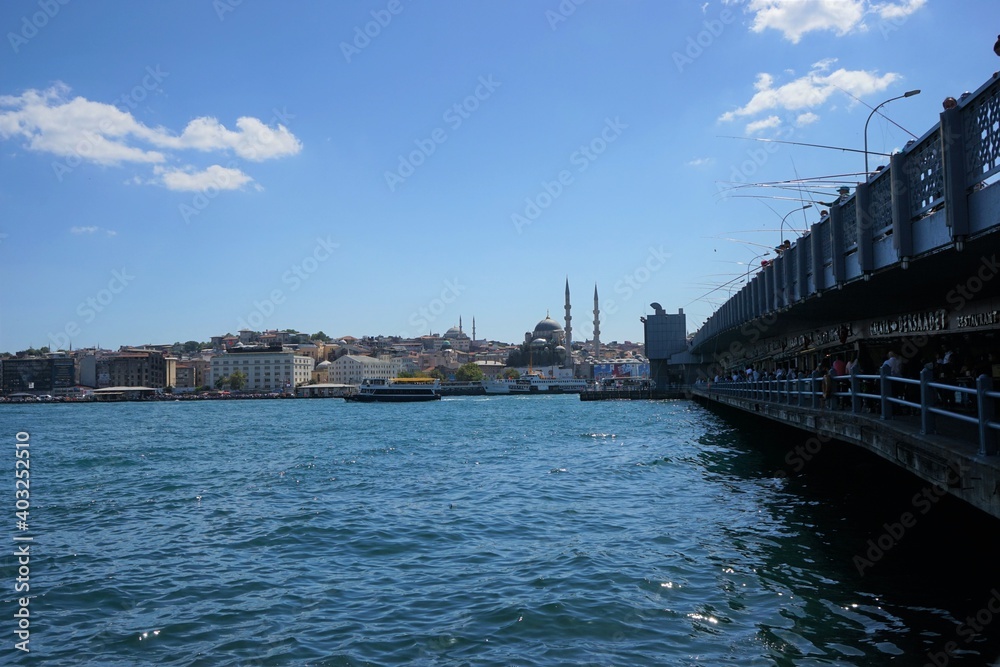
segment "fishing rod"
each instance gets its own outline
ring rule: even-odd
[[[811,190],[804,190],[800,187],[796,187],[775,185],[760,185],[755,184],[751,185],[728,188],[721,192],[728,192],[732,190],[737,190],[742,189],[745,187],[758,187],[764,189],[791,190],[791,191],[811,194],[828,196],[832,194],[832,192]],[[832,184],[828,187],[835,188],[839,187],[835,184]]]
[[[753,245],[765,248],[773,251],[774,247],[770,245],[747,241],[742,239],[729,238],[723,237],[703,237],[705,238],[709,238],[721,240],[725,240],[742,244],[749,245]]]
[[[727,195],[727,198],[744,198],[767,199],[802,202],[809,203],[814,203],[812,200],[792,197],[791,197],[756,195],[741,195],[738,194],[734,195]],[[821,205],[828,205],[820,202]]]
[[[715,292],[725,288],[733,283],[737,281],[742,281],[745,277],[748,278],[749,274],[749,269],[746,274],[742,274],[731,280],[718,286],[701,296],[687,303],[684,307],[686,307],[696,302],[704,299]]]
[[[870,155],[877,155],[891,158],[891,154],[882,153],[869,150],[857,149],[833,146],[781,140],[752,137],[743,137],[724,135],[717,135],[717,137],[724,138],[750,140],[759,142],[787,144],[801,146],[822,148],[860,153],[866,153]]]
[[[843,177],[856,177],[864,174],[864,172],[850,172],[842,174],[834,174],[825,176],[801,178],[770,181],[763,181],[755,183],[745,183],[738,181],[716,181],[722,183],[735,183],[744,187],[748,187],[756,185],[786,185],[800,183],[807,184],[822,185],[828,183],[847,183],[852,184],[856,182]]]
[[[876,110],[879,108],[872,106],[846,90],[835,84],[832,84],[841,91],[879,115],[894,125],[908,134],[914,139],[918,139],[917,135],[914,134],[887,116],[881,111]]]

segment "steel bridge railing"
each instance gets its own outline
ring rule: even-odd
[[[912,410],[920,415],[920,434],[936,434],[938,417],[977,426],[979,455],[997,455],[1000,423],[996,421],[996,405],[1000,392],[994,391],[992,378],[985,375],[978,376],[974,387],[935,382],[933,369],[924,367],[918,380],[890,375],[889,368],[882,366],[878,375],[865,375],[852,371],[851,375],[827,376],[825,389],[823,376],[816,370],[808,378],[711,382],[698,387],[709,393],[756,401],[814,409],[842,410],[853,414],[878,413],[881,420],[892,420],[902,408]],[[953,393],[963,411],[947,408],[947,402],[940,402],[939,392]],[[917,387],[907,394],[907,387]]]

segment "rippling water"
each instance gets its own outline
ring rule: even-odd
[[[988,605],[998,585],[996,523],[946,498],[921,515],[911,499],[922,487],[879,462],[836,443],[827,443],[799,474],[784,478],[786,452],[807,440],[803,434],[715,413],[686,401],[584,403],[566,396],[459,398],[413,405],[348,404],[338,400],[0,406],[13,488],[13,433],[31,433],[32,631],[29,657],[12,650],[15,563],[4,558],[0,662],[19,657],[44,665],[613,665],[861,665],[986,665],[1000,656],[1000,617],[994,627]],[[862,576],[853,560],[909,509],[918,519]],[[13,492],[8,491],[8,542],[14,533]],[[977,628],[962,624],[981,611]]]

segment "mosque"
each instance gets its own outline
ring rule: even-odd
[[[573,363],[572,354],[572,324],[570,289],[567,277],[565,288],[565,326],[562,326],[547,313],[545,318],[539,321],[535,326],[533,330],[524,334],[524,345],[538,348],[547,347],[566,359],[563,367],[572,367]],[[600,315],[598,291],[595,284],[594,295],[594,331],[591,354],[596,358],[600,358]]]
[[[521,351],[512,353],[519,362],[518,355],[527,355],[529,350],[533,350],[536,361],[543,360],[544,366],[552,362],[561,363],[563,368],[573,369],[574,363],[572,352],[572,310],[568,277],[565,286],[565,324],[561,325],[547,313],[545,318],[539,321],[532,331],[525,332]],[[475,320],[473,317],[472,338],[463,331],[461,316],[458,326],[451,327],[443,334],[441,348],[466,352],[470,351],[470,345],[476,342]],[[594,294],[593,325],[594,325],[593,338],[584,355],[600,360],[600,314],[598,290],[595,284]]]

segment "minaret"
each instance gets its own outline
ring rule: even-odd
[[[460,315],[458,327],[459,329],[459,333],[462,333],[462,319],[461,315]]]
[[[595,359],[600,359],[600,339],[599,300],[597,286],[595,283],[594,298],[594,332],[593,336],[594,352]]]
[[[476,339],[476,330],[475,317],[473,317],[472,334],[472,340],[475,341]]]
[[[567,276],[565,290],[565,338],[564,345],[566,349],[566,355],[565,368],[573,368],[572,349],[572,337],[570,291]]]

